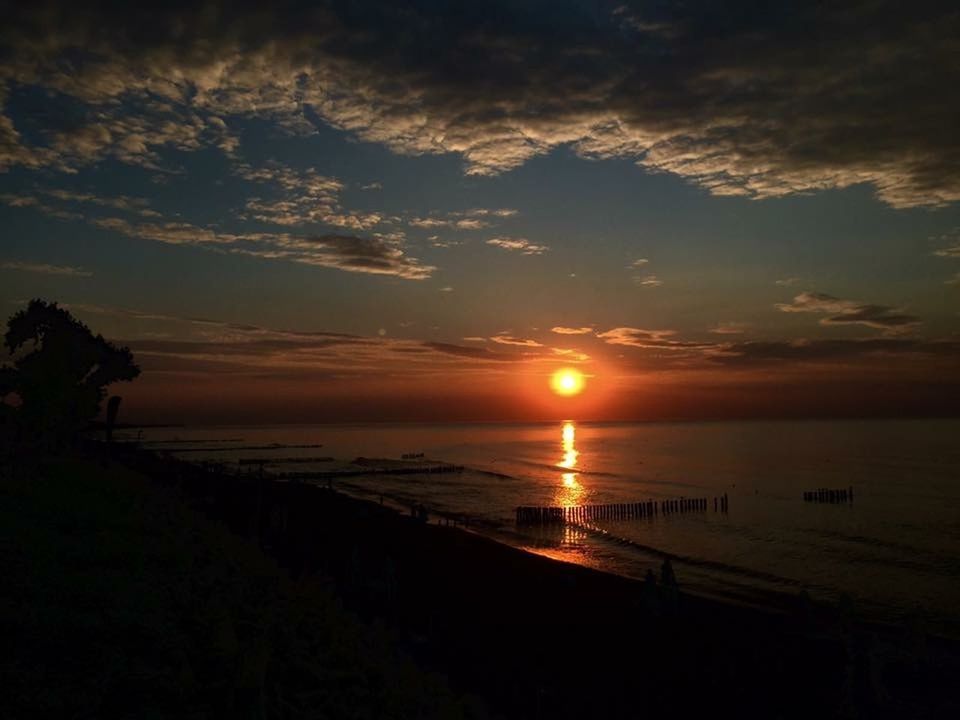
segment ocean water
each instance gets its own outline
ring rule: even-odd
[[[183,453],[183,458],[234,463],[241,457],[276,457],[267,470],[327,471],[357,457],[398,459],[403,453],[424,453],[428,459],[465,465],[463,473],[382,475],[336,479],[334,485],[352,494],[379,499],[403,509],[420,502],[435,513],[454,513],[470,517],[472,529],[529,551],[637,578],[670,555],[681,586],[697,593],[761,605],[806,590],[812,597],[832,602],[847,595],[863,615],[891,623],[919,615],[933,629],[960,637],[960,420],[900,420],[896,421],[846,421],[599,424],[575,422],[529,425],[471,424],[160,428],[144,431],[149,448],[216,447],[216,451]],[[519,505],[577,505],[681,498],[710,497],[707,511],[627,520],[596,520],[583,527],[541,528],[517,527],[514,509]],[[804,502],[802,492],[821,487],[854,489],[853,503],[817,504]],[[280,458],[323,456],[337,460],[284,466]],[[240,450],[270,444],[322,444],[322,448]],[[714,512],[712,498],[727,494],[728,512]]]

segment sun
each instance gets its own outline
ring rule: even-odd
[[[568,368],[563,368],[552,374],[551,381],[551,386],[554,392],[562,396],[571,396],[579,394],[584,388],[585,382],[583,374],[579,370]]]

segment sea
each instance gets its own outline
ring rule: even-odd
[[[241,466],[239,459],[265,458],[265,472],[330,472],[349,467],[359,458],[397,460],[413,454],[413,464],[450,463],[464,467],[461,472],[352,475],[328,481],[339,490],[407,511],[421,504],[433,521],[469,523],[469,530],[530,552],[638,579],[670,557],[680,587],[696,594],[752,605],[769,607],[804,591],[816,601],[849,603],[863,617],[886,623],[920,622],[932,631],[960,638],[960,420],[916,420],[636,423],[592,423],[573,420],[544,424],[418,424],[304,425],[148,428],[126,437],[192,461]],[[576,506],[706,497],[706,510],[542,527],[516,523],[517,506]],[[809,502],[803,493],[823,488],[848,490],[844,502]],[[313,458],[315,462],[289,463],[290,458]],[[726,510],[714,501],[726,495]]]

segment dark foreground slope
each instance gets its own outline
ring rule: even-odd
[[[400,652],[387,632],[347,611],[328,583],[315,575],[293,584],[277,564],[249,542],[188,508],[175,493],[120,465],[77,458],[44,462],[0,478],[0,635],[4,649],[0,656],[0,717],[11,720],[41,718],[438,718],[477,717],[439,676],[422,670]]]
[[[18,707],[28,709],[45,686],[62,702],[112,703],[118,711],[145,697],[156,707],[224,708],[253,717],[299,717],[289,707],[321,717],[449,717],[480,712],[477,696],[493,715],[514,718],[642,717],[652,713],[770,718],[957,717],[960,707],[953,681],[959,668],[955,646],[909,630],[882,630],[857,623],[851,613],[798,604],[790,613],[763,613],[690,597],[669,587],[655,587],[526,554],[460,530],[420,522],[322,488],[221,474],[131,451],[106,468],[87,464],[52,465],[36,481],[4,487],[3,552],[18,562],[3,573],[18,580],[3,591],[3,631],[14,633],[21,651],[2,661],[3,673],[12,677]],[[233,537],[213,527],[223,523]],[[436,677],[447,677],[455,693]]]

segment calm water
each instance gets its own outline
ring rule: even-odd
[[[380,476],[336,481],[344,490],[401,504],[419,502],[438,511],[469,514],[479,531],[532,551],[638,578],[661,562],[661,552],[673,555],[679,583],[698,592],[763,603],[775,592],[794,595],[804,588],[815,598],[834,599],[847,593],[867,615],[891,621],[920,611],[932,626],[960,635],[960,421],[772,422],[680,424],[614,424],[390,426],[286,426],[247,428],[155,429],[146,434],[150,440],[228,440],[218,446],[323,443],[323,449],[218,452],[205,456],[231,462],[244,455],[279,457],[329,455],[347,461],[359,456],[399,458],[402,453],[423,452],[429,458],[468,466],[463,474]],[[622,502],[681,497],[711,497],[728,494],[729,513],[709,512],[622,521],[596,521],[596,529],[527,529],[514,526],[515,506]],[[855,503],[836,505],[803,503],[804,489],[854,486]],[[297,470],[330,470],[331,463],[295,466]],[[203,452],[183,456],[201,460]]]

